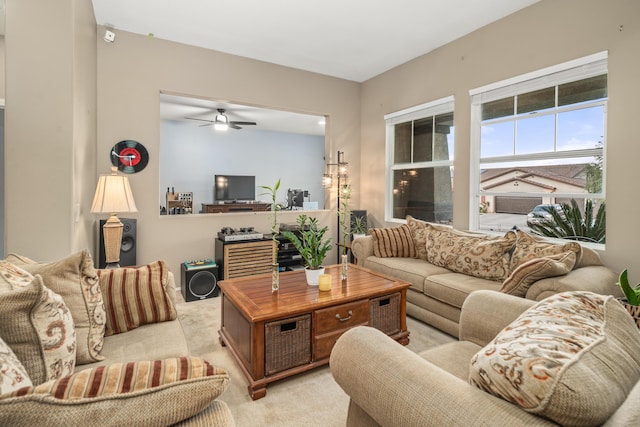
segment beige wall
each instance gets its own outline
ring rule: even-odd
[[[455,96],[454,226],[461,228],[469,227],[470,90],[488,84],[605,50],[609,50],[609,103],[607,127],[607,245],[602,257],[614,269],[631,268],[630,275],[640,278],[640,260],[637,256],[637,245],[640,240],[640,223],[637,219],[640,205],[635,186],[640,180],[638,132],[634,117],[640,95],[637,72],[640,68],[640,2],[633,0],[566,0],[562,1],[545,0],[425,55],[365,82],[362,87],[361,191],[367,195],[361,207],[370,211],[379,223],[383,224],[384,182],[385,114],[451,95]]]
[[[176,43],[118,31],[115,43],[111,44],[98,40],[98,130],[97,161],[99,173],[106,173],[110,166],[109,153],[112,146],[125,138],[141,142],[149,151],[150,163],[144,170],[129,176],[139,213],[126,216],[138,218],[138,264],[158,259],[166,259],[174,272],[179,272],[180,263],[187,260],[214,256],[214,237],[223,226],[254,226],[260,232],[270,232],[270,213],[245,213],[171,216],[159,216],[159,181],[158,154],[160,146],[159,92],[163,91],[275,108],[329,116],[327,131],[327,154],[334,155],[338,149],[345,151],[347,158],[357,170],[359,157],[359,128],[360,84]],[[335,237],[337,220],[334,213],[321,211],[316,214],[322,222],[331,227],[331,235]],[[290,161],[294,161],[295,153],[282,153],[282,162],[272,167],[283,168]],[[297,212],[281,213],[281,222],[294,223]],[[355,188],[359,187],[357,173],[353,179]],[[337,255],[331,254],[328,261],[335,262]]]
[[[55,259],[92,244],[91,221],[82,215],[77,216],[76,211],[88,211],[95,183],[96,77],[95,67],[96,59],[95,22],[91,3],[71,0],[50,1],[42,0],[7,0],[5,45],[6,63],[5,199],[6,207],[5,230],[5,252],[18,252],[37,259]]]
[[[359,85],[355,83],[119,31],[115,44],[104,43],[85,1],[7,0],[6,73],[7,124],[6,135],[6,249],[42,259],[52,259],[84,246],[96,248],[91,235],[96,217],[88,213],[97,174],[109,171],[108,149],[121,139],[135,139],[149,148],[151,164],[143,171],[130,177],[140,212],[133,216],[139,219],[138,263],[164,257],[175,272],[182,260],[213,256],[213,236],[223,226],[255,226],[268,231],[269,214],[237,214],[221,216],[160,217],[157,197],[159,133],[158,94],[160,90],[331,116],[327,131],[327,153],[335,157],[335,150],[344,150],[351,167],[351,177],[354,184],[354,206],[370,211],[377,225],[383,225],[385,114],[449,95],[456,96],[455,207],[454,222],[457,227],[468,227],[470,108],[468,90],[603,50],[609,50],[609,85],[607,205],[608,217],[607,248],[601,255],[614,270],[631,267],[631,276],[640,277],[640,263],[635,246],[640,239],[640,226],[636,220],[640,204],[633,187],[640,173],[636,163],[640,155],[633,115],[640,92],[636,74],[640,66],[640,4],[635,0],[584,0],[544,1]],[[319,216],[335,230],[334,215],[325,211]],[[293,222],[295,215],[285,213],[282,222]],[[75,223],[76,204],[80,204],[80,223]],[[97,145],[92,140],[97,113]],[[91,90],[97,81],[97,101]]]

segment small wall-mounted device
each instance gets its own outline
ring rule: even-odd
[[[113,31],[107,30],[105,32],[104,39],[106,42],[113,43],[115,40],[116,35]]]

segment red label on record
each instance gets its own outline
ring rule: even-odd
[[[126,166],[136,166],[141,160],[141,155],[137,149],[129,147],[123,149],[118,153],[120,157],[119,158],[120,162]]]

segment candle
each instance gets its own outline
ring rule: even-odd
[[[320,291],[330,291],[331,289],[331,275],[329,274],[322,274],[320,275],[319,276],[319,283],[318,281]]]

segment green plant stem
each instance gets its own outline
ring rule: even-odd
[[[280,186],[280,180],[279,178],[273,187],[265,186],[259,186],[263,189],[268,191],[260,195],[266,194],[271,196],[271,210],[273,214],[272,217],[273,221],[271,226],[272,240],[274,244],[274,248],[272,261],[273,265],[277,263],[278,255],[278,249],[279,245],[278,242],[279,230],[277,218],[277,211],[280,209],[276,202],[277,200],[277,192]]]

